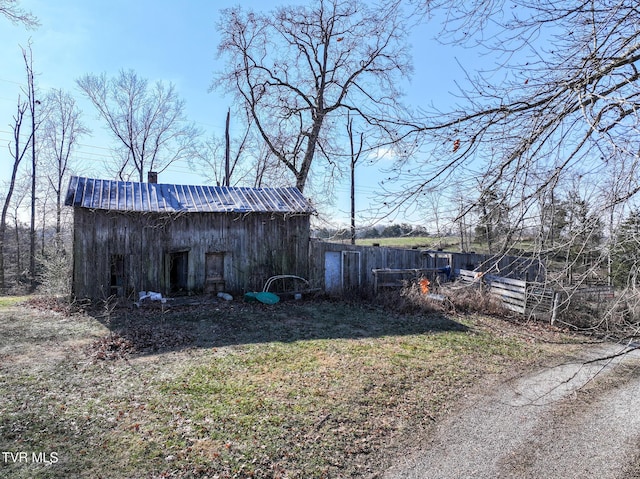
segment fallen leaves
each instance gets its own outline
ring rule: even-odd
[[[67,317],[75,313],[82,312],[82,308],[79,304],[71,302],[66,298],[51,296],[31,296],[22,304],[29,308],[40,310],[52,311]]]
[[[93,341],[89,347],[89,353],[93,360],[112,360],[123,359],[136,350],[132,342],[116,334],[111,334],[107,336]]]
[[[93,341],[87,349],[89,356],[94,360],[114,360],[125,359],[131,355],[164,351],[185,346],[193,342],[195,338],[189,333],[178,328],[174,328],[158,323],[144,322],[132,324],[123,329]]]

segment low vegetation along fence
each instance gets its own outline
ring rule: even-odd
[[[414,283],[422,280],[427,279],[428,283],[422,283],[429,285],[433,282],[436,283],[445,282],[450,280],[451,270],[449,266],[438,268],[404,269],[372,269],[374,287],[374,293],[378,293],[381,288],[395,288],[402,287],[409,283]]]
[[[485,285],[490,293],[500,298],[504,307],[510,310],[529,317],[549,317],[552,321],[555,317],[555,308],[557,307],[556,294],[553,289],[545,287],[539,283],[534,283],[522,280],[507,278],[460,269],[457,273],[458,280],[471,284],[475,283]]]
[[[559,291],[547,286],[543,283],[533,282],[490,275],[468,270],[457,270],[456,275],[458,280],[470,284],[474,283],[485,286],[490,293],[500,298],[504,307],[510,310],[529,317],[535,317],[541,319],[548,319],[553,323],[557,316],[560,305],[566,305],[568,296],[601,302],[615,297],[613,287],[609,286],[593,286],[586,288],[577,288],[570,291]]]

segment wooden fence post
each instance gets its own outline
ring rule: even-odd
[[[556,319],[557,315],[557,309],[558,309],[560,293],[558,291],[554,291],[553,302],[551,320],[551,325],[553,325]]]

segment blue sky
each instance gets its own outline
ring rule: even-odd
[[[77,153],[78,162],[97,176],[101,176],[101,164],[108,159],[111,141],[97,120],[92,106],[82,98],[74,80],[87,73],[104,73],[113,77],[122,69],[134,69],[139,76],[154,81],[172,82],[186,103],[186,115],[208,134],[212,132],[223,134],[225,115],[231,100],[216,92],[208,92],[213,73],[223,66],[216,59],[216,49],[219,39],[215,27],[221,9],[236,5],[237,1],[169,0],[22,0],[19,5],[39,17],[42,26],[31,31],[0,19],[0,138],[0,182],[9,178],[10,160],[5,146],[10,138],[10,127],[21,85],[25,83],[24,65],[20,48],[32,40],[37,84],[41,91],[57,88],[72,92],[83,112],[83,120],[93,134],[82,138]],[[444,108],[454,100],[449,93],[455,90],[454,81],[464,79],[458,61],[470,68],[474,52],[441,46],[433,38],[440,26],[434,23],[417,29],[409,41],[413,45],[415,73],[411,82],[406,85],[406,103],[415,107],[433,102]],[[377,183],[381,177],[376,168],[359,170],[357,193],[358,208],[364,208],[376,197]],[[201,175],[192,171],[187,164],[175,164],[162,174],[160,181],[190,184],[202,184]],[[346,221],[349,207],[347,180],[336,188],[335,206],[331,212],[338,221]],[[246,1],[240,3],[246,8],[267,11],[284,4],[299,4],[305,1],[272,0]]]

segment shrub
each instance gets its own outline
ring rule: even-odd
[[[48,295],[69,295],[71,291],[72,263],[71,255],[64,252],[45,251],[45,255],[39,258],[40,272],[38,277],[40,285],[38,289],[42,293]]]
[[[447,288],[445,293],[453,311],[463,313],[480,313],[495,316],[503,317],[512,315],[512,313],[504,307],[500,299],[483,288],[475,285],[465,285]]]

